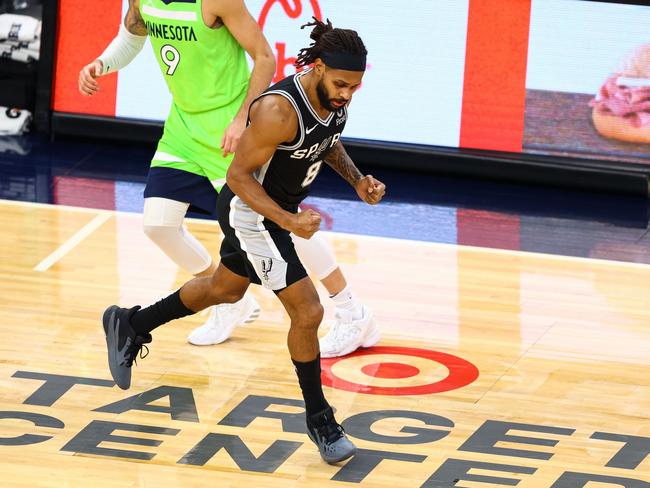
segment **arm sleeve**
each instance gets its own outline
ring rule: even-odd
[[[129,64],[138,54],[142,49],[146,40],[146,36],[141,36],[130,33],[123,24],[121,24],[117,35],[98,58],[102,62],[103,66],[102,76],[108,74],[123,68]]]

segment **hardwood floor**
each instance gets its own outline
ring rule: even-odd
[[[232,338],[219,346],[197,347],[187,344],[185,336],[207,318],[199,314],[156,329],[149,356],[134,365],[132,389],[124,391],[113,385],[107,366],[101,314],[112,302],[126,306],[151,303],[188,280],[141,232],[139,215],[56,206],[0,201],[2,234],[0,241],[0,312],[0,461],[5,487],[144,487],[343,486],[347,483],[376,487],[509,486],[566,488],[608,486],[650,488],[650,266],[634,264],[342,234],[327,233],[349,282],[373,312],[384,336],[378,346],[339,360],[324,361],[326,394],[360,453],[339,466],[325,465],[304,432],[301,396],[286,347],[287,318],[274,294],[257,287],[252,289],[263,310],[258,321],[235,329]],[[190,221],[190,230],[217,255],[221,233],[213,222]],[[333,315],[333,306],[320,286],[326,311],[325,330]]]

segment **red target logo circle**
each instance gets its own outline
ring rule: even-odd
[[[358,393],[381,395],[419,395],[440,393],[461,388],[474,382],[479,377],[479,370],[475,365],[464,359],[450,354],[424,349],[404,347],[386,347],[380,346],[356,351],[344,357],[321,359],[322,381],[324,385],[342,390]],[[333,365],[358,356],[382,355],[401,356],[425,359],[443,366],[447,369],[448,373],[443,379],[423,385],[407,386],[375,386],[347,380],[336,374],[333,370]],[[393,361],[389,362],[378,361],[364,366],[360,371],[368,377],[390,379],[396,380],[415,377],[420,373],[420,369],[406,362],[402,363]]]

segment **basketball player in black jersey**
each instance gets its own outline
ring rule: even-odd
[[[313,64],[312,68],[283,80],[268,89],[250,106],[249,121],[227,175],[227,184],[219,195],[218,206],[219,223],[225,235],[220,251],[221,261],[213,277],[194,278],[175,293],[144,309],[138,306],[128,309],[112,306],[104,312],[103,320],[111,373],[118,386],[126,390],[130,385],[132,363],[145,344],[151,342],[151,331],[169,321],[195,313],[211,305],[235,302],[241,298],[252,281],[275,291],[292,321],[288,335],[288,347],[305,401],[308,435],[317,446],[323,459],[331,464],[351,457],[356,449],[334,418],[332,409],[323,395],[317,332],[324,313],[317,292],[296,254],[290,233],[309,239],[320,228],[321,216],[313,210],[299,211],[297,206],[306,196],[323,163],[330,165],[354,188],[361,199],[374,206],[384,197],[385,186],[371,176],[363,176],[347,154],[340,140],[347,118],[347,106],[355,90],[360,86],[366,65],[366,48],[355,31],[333,28],[330,22],[324,23],[314,19],[311,37],[315,42],[308,48],[301,50],[297,64],[304,67]]]

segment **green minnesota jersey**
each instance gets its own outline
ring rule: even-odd
[[[174,101],[177,106],[186,112],[191,113],[203,112],[228,105],[240,96],[247,88],[250,74],[244,51],[225,26],[215,29],[207,27],[202,19],[201,0],[140,0],[140,10],[156,57]]]

